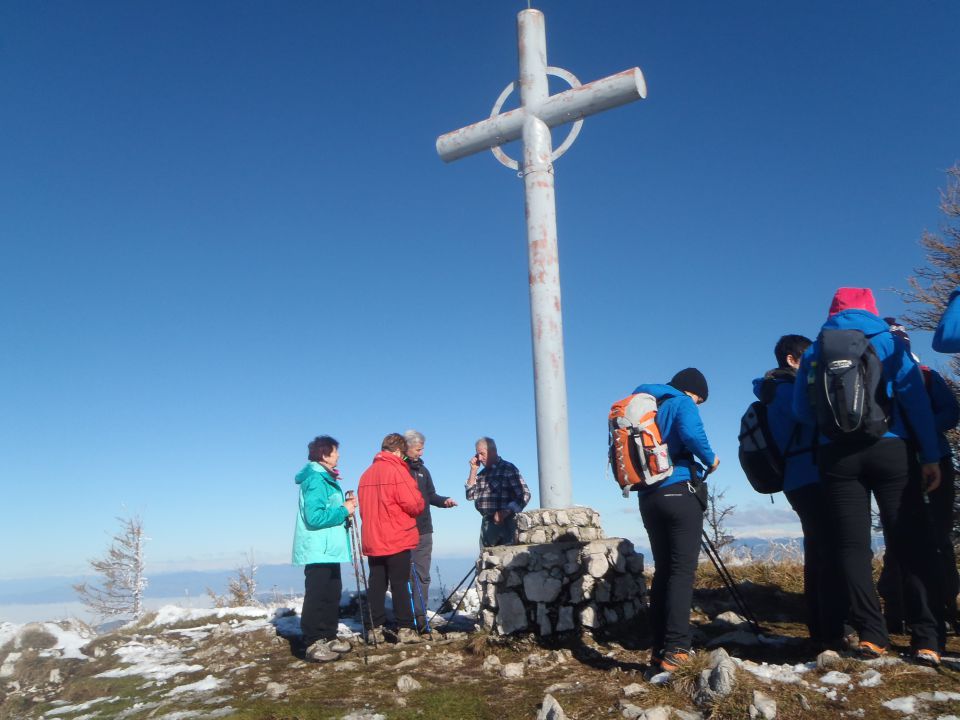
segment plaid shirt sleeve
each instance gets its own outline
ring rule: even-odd
[[[504,506],[509,510],[515,513],[521,512],[530,499],[531,495],[527,486],[518,469],[513,464],[507,464],[508,466],[504,474],[504,481],[509,487],[513,498]]]

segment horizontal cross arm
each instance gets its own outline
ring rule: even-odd
[[[641,70],[636,67],[631,69],[549,97],[535,113],[550,128],[586,117],[646,97],[646,84]],[[437,151],[444,162],[449,162],[520,139],[526,112],[522,107],[440,136],[436,142]]]

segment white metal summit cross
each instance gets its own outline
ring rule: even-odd
[[[582,118],[647,96],[645,82],[639,67],[583,85],[568,71],[546,65],[545,17],[540,11],[529,9],[518,13],[519,84],[521,107],[501,114],[502,105],[516,86],[511,82],[499,97],[488,119],[438,137],[436,148],[445,163],[490,149],[501,163],[522,173],[525,185],[538,454],[540,499],[542,508],[565,508],[572,503],[570,472],[568,422],[563,347],[554,186],[552,162],[570,148],[582,125]],[[571,133],[557,150],[553,152],[550,128],[573,121]],[[498,146],[523,138],[523,165],[508,157]],[[559,77],[572,86],[570,90],[550,96],[547,75]]]

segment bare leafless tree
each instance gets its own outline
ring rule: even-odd
[[[256,575],[259,567],[255,564],[253,549],[245,555],[243,564],[236,569],[236,575],[229,580],[226,594],[222,596],[217,595],[212,589],[207,588],[207,592],[217,608],[228,607],[238,607],[259,606],[260,602],[256,599],[257,585]]]
[[[111,544],[103,558],[89,560],[90,567],[103,579],[99,586],[84,582],[73,586],[81,601],[94,613],[103,618],[121,615],[130,615],[137,620],[143,615],[143,597],[147,582],[145,571],[143,545],[146,539],[143,533],[142,521],[139,517],[117,518],[122,528],[112,539]]]
[[[721,552],[734,541],[735,537],[727,532],[726,521],[735,513],[734,505],[729,505],[724,503],[726,490],[720,490],[713,482],[707,483],[708,489],[707,506],[704,518],[707,536],[718,552]]]

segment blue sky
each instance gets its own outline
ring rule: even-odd
[[[304,461],[308,439],[325,432],[339,438],[346,486],[353,486],[387,432],[416,427],[427,435],[426,459],[441,492],[460,498],[474,439],[491,434],[538,495],[522,182],[486,153],[445,166],[433,150],[436,136],[483,118],[516,72],[515,15],[526,2],[8,2],[0,6],[0,430],[2,579],[77,572],[105,547],[118,514],[143,515],[152,569],[233,567],[249,549],[264,563],[288,559],[297,497],[292,478]],[[872,286],[884,314],[903,308],[893,291],[924,258],[916,239],[940,222],[936,206],[945,168],[959,160],[960,101],[954,73],[960,5],[952,2],[539,2],[547,17],[548,59],[587,82],[638,64],[647,78],[649,99],[588,119],[578,142],[555,166],[575,502],[599,509],[607,532],[646,544],[635,502],[622,500],[604,466],[608,406],[641,382],[663,382],[681,367],[698,366],[711,383],[703,420],[722,461],[716,478],[737,506],[736,534],[780,534],[794,527],[782,497],[773,506],[749,490],[736,462],[738,419],[751,398],[751,379],[773,365],[772,345],[786,331],[815,335],[836,286]],[[480,516],[462,501],[458,509],[434,511],[437,555],[474,553]],[[936,365],[927,334],[914,333],[917,350]]]

